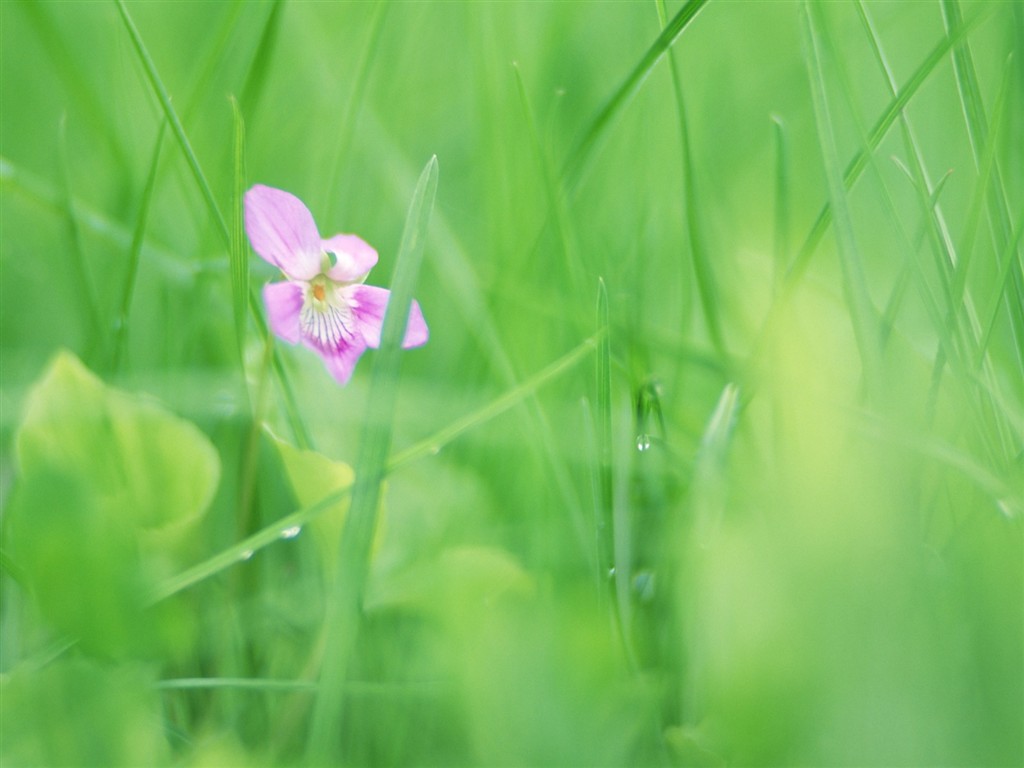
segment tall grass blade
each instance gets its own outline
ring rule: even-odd
[[[614,502],[611,389],[611,358],[608,297],[604,280],[599,280],[597,308],[598,344],[596,358],[596,408],[597,428],[596,433],[598,456],[598,490],[596,530],[598,546],[598,576],[602,583],[607,583],[614,601],[616,579],[610,577],[614,572]]]
[[[774,260],[774,281],[776,289],[780,286],[785,272],[785,265],[788,260],[791,246],[790,223],[789,175],[790,171],[789,146],[785,124],[779,116],[773,114],[772,123],[776,162],[775,175],[774,236],[773,240]]]
[[[376,528],[380,487],[386,468],[386,460],[391,441],[392,417],[397,396],[401,348],[415,282],[418,275],[437,185],[438,168],[435,156],[427,163],[414,192],[400,246],[390,298],[384,319],[379,353],[375,359],[360,450],[355,467],[356,475],[351,504],[341,540],[337,571],[329,599],[325,626],[326,648],[307,748],[307,758],[312,765],[333,761],[337,753],[344,684],[359,627],[363,592],[368,573],[371,542]]]
[[[690,246],[701,307],[710,338],[716,351],[724,354],[725,348],[719,310],[724,297],[718,289],[713,265],[700,217],[695,179],[696,173],[690,138],[682,81],[676,65],[674,52],[670,47],[668,54],[676,105],[683,169],[684,208]],[[659,19],[664,31],[667,18],[663,0],[656,0]]]
[[[244,363],[247,299],[249,284],[249,262],[245,239],[243,209],[243,202],[246,185],[245,158],[245,132],[244,121],[238,101],[232,97],[231,101],[233,117],[234,142],[233,214],[231,224],[231,239],[229,251],[229,269],[231,281],[233,316],[237,348],[240,362]]]
[[[378,50],[381,33],[390,3],[385,0],[377,0],[366,41],[359,58],[353,78],[352,92],[346,100],[344,110],[339,120],[340,132],[334,151],[334,157],[325,192],[329,203],[338,197],[338,180],[341,175],[341,169],[347,161],[359,114],[363,104],[370,71]]]
[[[683,6],[664,29],[620,86],[605,104],[584,131],[563,167],[561,175],[567,194],[571,195],[581,181],[595,149],[614,120],[639,89],[658,62],[673,45],[685,29],[703,7],[708,0],[686,0]]]
[[[115,322],[114,347],[112,357],[112,371],[117,372],[123,359],[126,344],[130,311],[144,242],[149,210],[155,185],[167,125],[165,121],[161,121],[153,152],[147,179],[143,190],[128,255],[128,267],[125,275],[118,312]]]
[[[230,245],[230,235],[226,222],[217,204],[211,188],[195,154],[162,80],[134,22],[128,12],[123,0],[115,0],[116,4],[134,47],[155,95],[162,107],[165,116],[185,156],[187,162],[225,244]]]
[[[271,10],[267,17],[262,33],[241,91],[240,104],[243,111],[250,119],[255,115],[262,94],[273,57],[273,53],[279,31],[281,15],[284,4],[283,0],[274,0]]]
[[[835,221],[836,237],[843,277],[843,292],[848,305],[867,384],[870,388],[879,383],[881,334],[878,315],[869,295],[848,206],[846,186],[836,144],[833,121],[826,89],[822,43],[817,16],[821,9],[808,0],[803,5],[811,93],[820,144],[822,148],[831,206]]]
[[[65,227],[69,244],[69,256],[77,287],[73,292],[79,302],[83,326],[85,330],[84,347],[89,358],[99,351],[101,323],[99,304],[89,274],[74,207],[71,178],[70,163],[67,150],[66,129],[66,114],[60,118],[59,128],[58,155],[62,188],[61,203],[64,211]]]

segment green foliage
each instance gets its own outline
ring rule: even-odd
[[[1024,11],[1019,3],[932,0],[910,3],[543,2],[173,3],[10,1],[0,7],[0,765],[610,765],[1019,765],[1024,763],[1024,254]],[[276,340],[267,325],[260,288],[280,276],[249,249],[240,200],[254,182],[286,189],[306,201],[323,233],[355,232],[380,252],[368,282],[396,291],[382,348],[367,351],[346,388],[338,388],[314,353]],[[431,339],[415,351],[396,348],[408,296],[421,304]]]

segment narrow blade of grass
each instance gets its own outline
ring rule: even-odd
[[[774,226],[773,250],[775,255],[774,264],[774,283],[776,288],[780,287],[785,271],[785,266],[789,257],[790,246],[789,149],[786,128],[780,116],[772,115],[772,123],[776,162],[775,175]]]
[[[88,270],[74,208],[70,166],[67,149],[66,115],[61,118],[59,126],[58,155],[62,187],[62,203],[64,211],[65,227],[69,244],[69,256],[77,287],[73,292],[79,302],[83,326],[85,330],[84,347],[88,352],[87,357],[95,355],[101,342],[100,335],[101,323],[99,306]]]
[[[822,43],[817,16],[821,9],[814,4],[806,0],[803,6],[811,94],[829,190],[831,209],[834,213],[836,237],[843,277],[843,291],[848,305],[866,380],[870,388],[879,383],[877,377],[880,371],[880,331],[877,312],[869,295],[848,206],[847,192],[836,143],[833,122],[826,89]]]
[[[613,509],[614,502],[611,394],[611,357],[609,323],[609,307],[606,287],[604,281],[600,279],[597,303],[597,321],[599,337],[596,358],[596,389],[598,469],[598,492],[596,525],[599,557],[598,566],[598,576],[602,583],[609,584],[614,602],[615,580],[609,576],[614,573],[614,542]]]
[[[637,91],[658,62],[673,45],[685,29],[703,7],[708,0],[687,0],[615,92],[605,104],[584,131],[563,167],[561,176],[566,193],[571,195],[581,181],[595,149],[614,120]]]
[[[128,255],[128,265],[124,280],[118,312],[115,322],[114,348],[112,355],[112,371],[117,372],[123,359],[127,337],[129,317],[144,242],[149,210],[155,185],[166,129],[166,122],[161,121],[151,160],[146,182],[142,194]]]
[[[345,102],[344,110],[339,121],[340,133],[335,149],[335,153],[325,191],[328,204],[338,198],[338,180],[341,174],[341,169],[348,158],[351,144],[360,111],[363,104],[370,71],[378,50],[381,33],[390,3],[386,0],[377,0],[366,41],[360,54],[353,78],[352,90]]]
[[[682,83],[675,61],[674,51],[670,47],[668,53],[677,113],[683,167],[682,172],[684,197],[683,204],[700,303],[711,341],[717,351],[724,354],[725,349],[719,309],[724,297],[718,289],[713,265],[700,216],[695,177],[695,165],[692,151]],[[659,19],[664,31],[667,19],[663,0],[656,0]]]
[[[245,239],[243,209],[243,200],[246,187],[245,159],[245,142],[244,121],[238,101],[232,97],[231,101],[233,117],[234,139],[234,165],[233,210],[231,236],[229,252],[229,269],[231,281],[233,315],[237,348],[240,362],[244,365],[245,333],[246,329],[247,295],[249,287],[249,262]]]
[[[274,0],[271,10],[267,17],[260,39],[255,51],[241,91],[240,104],[244,112],[250,119],[255,115],[268,75],[279,30],[282,10],[284,6],[283,0]]]
[[[438,168],[435,156],[426,166],[414,192],[400,246],[391,293],[384,319],[379,352],[375,359],[360,450],[355,467],[356,477],[351,503],[341,541],[337,572],[328,602],[326,622],[326,648],[307,748],[307,759],[312,764],[323,764],[336,758],[340,731],[339,720],[342,713],[343,687],[360,622],[361,604],[369,567],[370,548],[377,522],[379,494],[391,440],[392,418],[397,392],[401,354],[401,341],[404,335],[414,286],[418,274],[437,185]]]

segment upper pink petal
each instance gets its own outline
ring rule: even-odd
[[[261,185],[256,185],[246,192],[244,200],[246,232],[255,251],[265,260],[281,269],[290,279],[309,280],[320,272],[321,254],[320,236],[310,211],[298,198],[288,192]]]
[[[383,320],[390,296],[390,290],[374,286],[359,285],[352,289],[352,301],[353,311],[359,323],[359,327],[366,344],[373,349],[379,347]],[[402,346],[408,348],[422,345],[428,340],[429,332],[418,303],[414,300],[411,305]]]
[[[262,291],[268,315],[268,323],[274,334],[290,343],[295,344],[300,341],[301,331],[301,323],[300,319],[303,302],[303,291],[301,286],[292,282],[279,282],[267,284]]]
[[[336,262],[327,272],[328,276],[333,280],[341,282],[357,282],[362,280],[378,261],[377,251],[356,235],[344,234],[339,234],[322,241],[321,246],[323,250],[335,254]]]

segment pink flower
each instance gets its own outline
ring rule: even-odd
[[[253,248],[259,256],[282,271],[286,281],[266,284],[263,291],[270,327],[277,336],[292,344],[301,343],[317,352],[323,359],[331,375],[341,384],[347,383],[359,358],[367,347],[377,348],[380,343],[381,327],[390,294],[387,289],[362,284],[378,258],[377,252],[357,236],[342,234],[322,240],[310,211],[297,197],[278,189],[257,185],[246,192],[244,203],[246,231]],[[407,348],[424,344],[428,338],[428,329],[418,304],[414,301],[411,306],[403,346]]]

